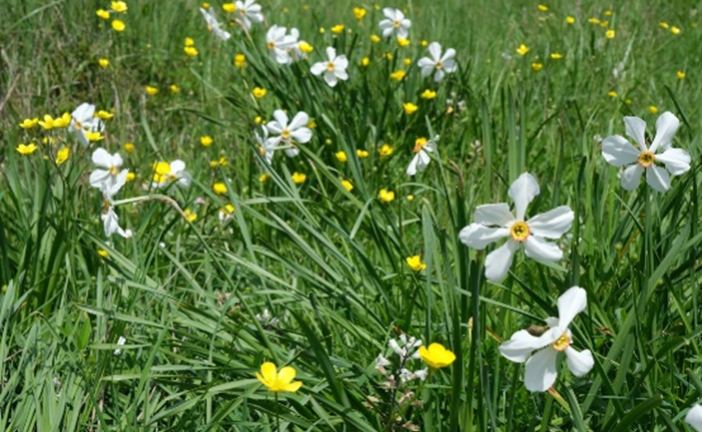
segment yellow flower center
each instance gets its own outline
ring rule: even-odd
[[[334,71],[335,67],[334,63],[332,62],[328,62],[326,67],[329,72]]]
[[[79,129],[83,128],[82,127],[82,123],[76,120],[75,123],[75,127]]]
[[[440,61],[436,63],[436,68],[437,70],[441,70],[443,67],[443,63]]]
[[[394,24],[393,24],[395,28],[399,28],[401,26],[401,22],[396,20],[395,22],[394,20]]]
[[[281,136],[285,139],[289,139],[291,135],[290,131],[288,129],[284,129],[281,133]]]
[[[524,222],[515,222],[510,229],[510,233],[513,239],[518,242],[521,242],[527,239],[530,234],[529,226]]]
[[[639,164],[644,168],[648,168],[653,163],[655,159],[655,155],[653,152],[649,151],[642,151],[638,159]]]
[[[572,341],[571,340],[567,333],[564,333],[558,340],[553,343],[552,344],[553,349],[560,352],[566,350],[570,345]]]
[[[115,176],[118,174],[118,167],[114,166],[110,166],[109,171],[110,175]]]
[[[270,49],[271,50],[275,48],[275,43],[271,41],[272,42],[268,42],[267,45],[268,49]]]
[[[428,142],[426,138],[419,138],[415,141],[415,145],[413,151],[414,153],[418,153],[422,148],[426,146],[427,142]]]

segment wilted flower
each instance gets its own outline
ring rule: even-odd
[[[528,204],[541,192],[536,180],[530,173],[523,173],[510,187],[508,193],[515,203],[515,215],[511,214],[508,203],[479,205],[474,214],[475,222],[461,230],[459,236],[461,241],[468,246],[480,250],[484,249],[487,245],[505,237],[509,237],[506,243],[489,253],[485,262],[486,276],[490,281],[499,282],[504,279],[511,265],[514,254],[523,243],[526,256],[540,262],[554,262],[560,260],[563,254],[559,247],[545,239],[558,239],[571,227],[574,215],[569,206],[561,206],[547,212],[535,216],[528,221],[524,220]]]
[[[125,238],[130,238],[132,234],[131,230],[126,230],[122,229],[119,225],[119,219],[114,210],[112,206],[109,206],[106,213],[101,216],[104,226],[104,232],[106,237],[110,237],[111,235],[116,233]]]
[[[579,287],[572,287],[558,298],[558,318],[550,317],[546,319],[549,329],[540,336],[534,336],[527,330],[521,330],[513,334],[509,340],[500,346],[500,351],[504,357],[512,361],[520,363],[526,362],[525,377],[525,385],[528,391],[546,391],[553,385],[557,376],[556,360],[559,352],[566,352],[568,367],[575,376],[582,376],[588,373],[594,365],[594,360],[591,352],[587,350],[579,352],[571,347],[572,341],[572,336],[568,327],[577,314],[585,310],[587,304],[586,291]]]
[[[391,339],[388,343],[389,347],[400,357],[400,362],[402,363],[409,358],[419,358],[419,352],[415,350],[422,345],[422,340],[414,337],[407,338],[406,334],[402,333],[400,336],[399,341],[395,339]]]

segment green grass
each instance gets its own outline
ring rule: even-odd
[[[0,8],[0,316],[0,431],[148,430],[276,430],[303,431],[387,431],[391,411],[419,426],[421,431],[683,431],[686,409],[702,400],[700,258],[699,173],[702,83],[698,2],[546,3],[548,12],[538,11],[536,2],[392,1],[381,6],[403,7],[412,22],[409,47],[369,40],[383,14],[370,3],[261,1],[267,24],[253,27],[250,40],[235,26],[226,44],[209,34],[195,1],[128,1],[125,32],[117,33],[94,13],[110,2],[8,0]],[[499,285],[484,279],[484,253],[466,248],[457,233],[472,221],[476,205],[508,201],[508,185],[526,170],[537,177],[542,191],[529,208],[530,216],[566,204],[576,213],[570,235],[559,242],[565,257],[554,269],[517,256],[509,277]],[[552,393],[528,393],[523,384],[524,366],[511,363],[498,352],[499,341],[556,313],[556,298],[574,284],[588,291],[588,309],[573,322],[574,347],[593,351],[596,366],[584,378],[573,377],[562,364]],[[692,170],[673,179],[671,191],[659,195],[643,185],[634,193],[622,190],[615,169],[603,161],[598,137],[624,133],[623,115],[642,116],[653,135],[656,116],[650,107],[675,113],[682,122],[673,144],[692,154]],[[96,146],[120,153],[137,178],[122,189],[117,199],[145,198],[153,161],[183,159],[194,178],[190,188],[164,191],[174,202],[157,197],[116,206],[122,226],[134,231],[132,239],[105,238],[100,217],[103,197],[87,183]],[[447,346],[458,356],[452,366],[408,385],[422,405],[399,409],[374,363],[381,352],[396,363],[387,342],[402,333]],[[309,113],[317,125],[312,139],[293,160],[278,151],[268,171],[252,140],[256,116],[268,121],[278,108]],[[22,119],[68,113],[83,101],[115,113],[106,123],[105,140],[86,149],[61,130],[48,133],[58,144],[41,144],[45,131],[19,129]],[[273,63],[265,51],[265,28],[272,23],[296,28],[315,49],[306,60],[286,68]],[[438,85],[421,77],[415,61],[427,54],[421,39],[457,49],[460,69]],[[294,366],[304,387],[275,399],[253,376],[265,361]],[[308,70],[331,44],[350,58],[350,80],[331,90]],[[404,173],[416,138],[441,134],[438,154],[426,171],[410,179]],[[419,253],[428,268],[415,274],[405,263],[405,258]],[[192,59],[183,53],[184,37],[193,38],[200,55]],[[32,156],[21,156],[14,147],[32,141],[41,146]],[[58,166],[53,162],[57,149],[70,145],[70,160]],[[396,192],[396,200],[385,205],[376,198],[382,187]],[[228,222],[220,223],[218,210],[230,203],[236,210]],[[412,101],[421,107],[411,117],[403,114],[402,103]],[[238,52],[247,56],[247,68],[237,69],[232,62]],[[220,197],[211,191],[215,182],[226,182],[229,191]],[[397,68],[409,71],[402,83],[388,79]],[[187,208],[199,216],[188,224],[177,210]],[[279,321],[273,324],[255,318],[266,309]],[[431,102],[418,97],[427,87],[439,92]],[[357,22],[353,6],[366,6],[369,14]],[[377,151],[386,142],[395,150],[382,160]],[[291,181],[293,171],[308,175],[302,186]],[[254,86],[268,89],[262,100],[250,96]],[[120,335],[128,339],[120,355],[113,355]],[[346,32],[335,37],[329,27],[345,23]],[[660,26],[661,21],[680,28],[678,36]],[[515,51],[522,42],[531,48],[523,58]],[[333,154],[345,150],[349,160],[342,165]],[[212,147],[199,145],[203,135],[213,136]],[[159,87],[158,95],[147,96],[145,85]],[[349,179],[355,187],[348,193],[339,179]],[[369,158],[356,158],[356,149],[368,150]],[[112,61],[107,69],[97,65],[100,57]],[[223,155],[229,165],[210,168]],[[609,24],[605,27],[587,22],[594,17]],[[219,3],[210,2],[224,20]]]

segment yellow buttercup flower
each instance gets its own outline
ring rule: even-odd
[[[28,129],[32,128],[38,124],[39,120],[38,118],[33,118],[35,119],[26,119],[21,123],[18,125],[23,129]]]
[[[315,129],[317,126],[316,120],[312,119],[308,122],[307,127],[310,129]]]
[[[300,184],[305,182],[306,180],[306,176],[304,173],[294,172],[291,178],[292,178],[293,182],[297,184]]]
[[[69,147],[64,147],[57,152],[57,155],[55,161],[57,165],[58,165],[62,164],[68,160],[70,155],[70,151]]]
[[[187,47],[194,46],[195,43],[193,39],[189,37],[186,37],[184,40],[184,46]]]
[[[198,216],[197,213],[192,212],[191,210],[186,208],[184,211],[185,216],[187,221],[192,223],[193,222],[197,219]]]
[[[223,10],[229,13],[232,13],[236,11],[237,9],[235,3],[226,3],[222,5]]]
[[[339,162],[345,163],[347,161],[347,157],[344,151],[340,151],[336,153],[335,152],[335,156]]]
[[[414,200],[414,196],[410,194],[411,195],[407,195],[407,198],[406,196],[407,201],[412,201]]]
[[[360,158],[365,158],[369,156],[369,152],[365,150],[358,149],[356,152],[359,159]]]
[[[43,121],[38,121],[38,124],[44,128],[46,130],[50,130],[54,128],[54,119],[49,115],[47,114],[43,116]]]
[[[27,145],[23,144],[19,144],[16,149],[16,151],[20,153],[22,155],[30,155],[34,153],[37,149],[38,148],[35,143],[31,143]]]
[[[393,191],[389,191],[386,189],[381,189],[379,192],[378,197],[381,202],[388,203],[394,200],[395,196],[394,192]]]
[[[448,366],[454,362],[456,358],[455,354],[451,351],[447,349],[442,345],[438,343],[431,343],[428,348],[420,346],[418,350],[421,359],[432,369],[439,369]]]
[[[608,96],[614,98],[618,97],[618,96],[617,92],[613,91],[611,91],[607,93]]]
[[[203,7],[201,8],[208,9],[210,6],[211,5],[207,2],[203,2],[201,6]]]
[[[132,153],[135,147],[133,143],[125,143],[123,147],[124,147],[124,150],[128,153]]]
[[[90,142],[94,142],[99,141],[104,139],[104,136],[98,131],[94,131],[96,132],[85,132],[86,137]]]
[[[429,89],[427,89],[419,96],[422,98],[428,100],[434,99],[435,98],[437,94],[436,92]]]
[[[542,70],[543,66],[543,64],[541,63],[535,62],[531,64],[531,68],[536,72],[538,72]]]
[[[96,12],[96,15],[101,18],[105,20],[109,19],[110,17],[110,13],[107,11],[102,9],[98,9]]]
[[[653,105],[650,105],[648,109],[651,114],[655,114],[659,111],[657,107]]]
[[[393,153],[393,149],[390,145],[386,144],[383,144],[380,149],[378,149],[379,154],[381,158],[382,159],[389,156]]]
[[[240,68],[242,68],[246,66],[246,58],[244,54],[236,54],[234,58],[234,63],[235,67]]]
[[[267,91],[267,90],[263,88],[255,87],[252,92],[253,96],[259,99],[264,97],[266,95]]]
[[[127,12],[128,8],[127,4],[123,1],[112,1],[111,4],[111,10],[118,13],[122,13]]]
[[[227,191],[227,186],[222,182],[218,182],[214,184],[212,188],[215,193],[219,195],[224,195]]]
[[[605,28],[609,25],[609,21],[601,21],[599,25],[601,26],[599,27]]]
[[[70,125],[71,121],[71,115],[67,112],[65,112],[62,116],[55,119],[54,119],[53,123],[53,127],[56,128],[66,128]]]
[[[588,21],[589,23],[594,24],[599,24],[600,22],[600,20],[596,18],[592,17],[594,18],[589,18]]]
[[[259,181],[262,183],[266,182],[270,177],[270,175],[269,173],[265,173],[259,176]]]
[[[676,35],[680,34],[680,29],[678,27],[674,26],[673,25],[670,29],[672,34]]]
[[[261,124],[263,120],[262,121],[262,117],[258,116],[256,118],[255,116],[254,123],[257,125]]]
[[[319,29],[319,33],[320,33],[324,34],[326,31],[324,27],[320,27]]]
[[[569,24],[574,24],[575,22],[575,18],[572,16],[567,16],[566,18],[566,22]]]
[[[681,71],[677,71],[676,73],[676,77],[681,80],[685,78],[686,75],[685,72]]]
[[[361,20],[366,14],[366,9],[361,7],[354,7],[353,10],[354,15],[357,20]]]
[[[405,38],[402,38],[398,37],[397,40],[398,45],[401,47],[405,47],[409,45],[410,45],[410,40]]]
[[[104,258],[108,258],[109,257],[109,253],[105,250],[104,249],[100,249],[97,251],[98,255],[99,255]]]
[[[120,20],[113,20],[111,24],[113,29],[114,30],[118,32],[123,32],[121,31],[125,30],[126,26],[124,22]]]
[[[260,373],[256,373],[257,379],[272,392],[290,392],[292,393],[298,391],[302,384],[302,381],[292,381],[295,379],[296,373],[295,369],[289,366],[283,367],[278,371],[275,364],[271,362],[266,362],[261,365]]]
[[[563,55],[559,53],[553,53],[551,54],[550,55],[551,59],[558,60],[563,58]]]
[[[99,63],[100,67],[105,68],[109,67],[110,63],[110,62],[108,59],[102,58],[98,60],[98,65]]]
[[[428,41],[424,40],[421,40],[420,45],[423,47],[427,47],[428,45]]]
[[[350,181],[343,179],[341,181],[342,185],[346,188],[346,190],[350,192],[354,187],[352,183]]]
[[[418,106],[410,102],[406,103],[403,103],[403,108],[404,112],[408,115],[410,115],[417,111],[418,107]]]
[[[404,70],[398,70],[390,74],[390,78],[397,81],[403,81],[401,80],[405,77],[406,73]]]
[[[114,114],[104,110],[99,110],[95,115],[95,117],[97,117],[103,120],[107,120],[113,118],[114,116]]]
[[[159,91],[159,89],[151,86],[145,86],[145,90],[148,95],[152,96],[156,95]]]
[[[409,58],[405,58],[403,61],[406,66],[409,66],[412,62],[413,61]]]
[[[378,36],[374,34],[370,36],[371,42],[376,43],[380,42],[381,38]]]
[[[416,256],[408,257],[406,258],[406,262],[411,269],[416,272],[426,269],[426,264],[424,264],[421,260],[421,259],[420,255],[414,255]]]
[[[169,87],[172,93],[178,93],[182,90],[177,85],[173,84]]]
[[[301,51],[306,54],[311,53],[314,49],[314,47],[310,44],[304,41],[303,41],[299,43],[298,46],[300,50]]]
[[[135,173],[130,171],[130,172],[127,173],[126,181],[129,182],[133,181],[136,177]]]
[[[544,5],[540,4],[537,6],[539,10],[543,12],[548,11],[548,7]]]
[[[213,143],[213,139],[209,136],[201,136],[200,139],[201,146],[208,147]]]
[[[614,13],[610,10],[605,10],[604,14],[607,16],[610,16]]]
[[[524,44],[520,44],[520,45],[516,50],[517,53],[523,56],[527,54],[529,52],[530,48]]]
[[[370,63],[370,59],[367,57],[363,57],[360,63],[362,65],[360,66],[367,67]]]
[[[343,32],[345,27],[343,24],[339,24],[330,28],[331,31],[336,34],[339,34]]]
[[[385,53],[384,52],[383,57],[389,61],[392,61],[393,59],[393,54],[391,53]]]
[[[615,30],[611,29],[606,31],[605,35],[608,39],[612,39],[615,38],[616,34]]]
[[[183,50],[184,50],[185,54],[191,57],[193,57],[197,56],[199,52],[198,51],[195,47],[191,46],[185,46]]]

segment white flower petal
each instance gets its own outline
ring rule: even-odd
[[[676,116],[669,112],[664,112],[658,119],[656,123],[656,135],[650,147],[650,151],[655,152],[659,147],[665,151],[671,145],[673,137],[679,127],[679,121]]]
[[[525,172],[519,176],[519,178],[513,182],[509,189],[508,193],[514,202],[515,204],[515,212],[516,220],[523,221],[525,215],[526,209],[528,205],[540,191],[539,186],[535,178],[529,173]]]
[[[96,169],[90,174],[89,178],[89,182],[92,187],[101,189],[103,185],[107,180],[110,176],[110,172],[106,170]]]
[[[409,177],[410,176],[414,176],[417,172],[417,166],[419,162],[419,154],[416,154],[411,161],[406,171]]]
[[[309,142],[312,136],[312,131],[308,128],[307,127],[303,127],[291,132],[291,136],[295,139],[296,142],[304,144],[305,143]]]
[[[591,352],[587,350],[580,352],[569,346],[565,351],[567,358],[567,366],[574,375],[579,377],[587,374],[594,366],[594,359]]]
[[[313,75],[318,76],[327,70],[327,63],[325,62],[317,62],[312,66],[310,70]]]
[[[441,55],[442,49],[441,45],[437,42],[433,42],[429,44],[428,49],[432,58],[434,62],[435,63],[441,60]]]
[[[656,155],[655,158],[656,162],[664,163],[666,168],[670,173],[672,175],[679,175],[689,170],[690,169],[691,157],[685,150],[677,148],[669,148],[661,154]]]
[[[101,148],[97,148],[92,155],[92,160],[94,164],[100,167],[109,169],[112,165],[112,156],[105,149]]]
[[[621,183],[623,188],[630,191],[635,190],[639,185],[641,176],[644,170],[639,163],[631,165],[622,171],[620,175]]]
[[[335,73],[327,71],[324,76],[324,78],[327,84],[331,87],[335,87],[338,81],[338,79]]]
[[[645,136],[646,124],[641,118],[630,116],[625,116],[624,118],[626,134],[633,139],[640,146],[640,150],[646,150],[647,148],[645,140]]]
[[[334,62],[335,66],[335,69],[339,69],[343,70],[347,69],[347,68],[349,64],[348,58],[344,55],[339,55],[341,56],[336,57]]]
[[[545,241],[545,240],[534,235],[530,235],[524,242],[526,256],[540,262],[553,262],[561,260],[563,255],[562,251],[556,244]]]
[[[495,204],[488,204],[477,206],[474,216],[474,223],[481,224],[487,226],[498,226],[505,227],[511,225],[515,220],[515,219],[511,212],[507,203],[499,203]]]
[[[493,228],[487,227],[478,223],[473,223],[470,225],[465,227],[460,231],[459,236],[461,242],[470,247],[480,250],[484,249],[488,245],[502,238],[509,236],[509,229],[505,228]]]
[[[646,169],[646,180],[649,185],[655,190],[662,193],[667,191],[670,187],[670,178],[668,172],[664,169],[653,164]]]
[[[286,155],[291,158],[295,157],[299,154],[300,150],[296,147],[293,146],[285,150]]]
[[[506,276],[511,266],[514,254],[519,247],[519,243],[509,239],[505,244],[489,253],[485,261],[485,266],[486,270],[485,274],[487,279],[495,283],[501,282]]]
[[[569,289],[558,298],[557,305],[558,303],[559,318],[558,327],[565,331],[569,326],[575,316],[585,310],[587,303],[587,296],[586,291],[582,288],[575,286]]]
[[[274,118],[280,126],[281,130],[287,128],[288,126],[288,117],[285,111],[279,109],[274,111],[273,116]]]
[[[688,412],[685,418],[685,422],[695,428],[698,432],[702,432],[702,406],[697,404],[692,407]]]
[[[308,114],[302,111],[296,114],[292,120],[288,128],[292,131],[300,128],[307,125],[309,122],[309,118]]]
[[[554,383],[557,377],[556,361],[558,352],[551,347],[547,347],[537,352],[527,360],[525,370],[525,378],[524,380],[526,389],[533,392],[543,392],[549,389]]]
[[[445,71],[442,69],[437,69],[434,75],[434,80],[435,82],[439,82],[443,79],[445,75]]]
[[[526,330],[520,330],[512,335],[510,339],[498,347],[502,355],[509,360],[514,362],[521,363],[525,362],[529,357],[533,351],[537,350],[546,346],[553,342],[550,338],[544,337],[545,334],[540,337],[533,336]]]
[[[545,213],[540,214],[532,218],[527,222],[531,233],[539,237],[554,239],[560,238],[563,234],[571,228],[574,218],[574,214],[569,206],[560,206]]]
[[[636,162],[641,152],[623,137],[619,135],[615,135],[606,138],[602,144],[602,153],[605,160],[610,164],[616,167],[620,167],[626,165]]]
[[[176,175],[177,175],[186,169],[186,163],[181,160],[175,160],[170,163],[170,166],[171,174]]]

